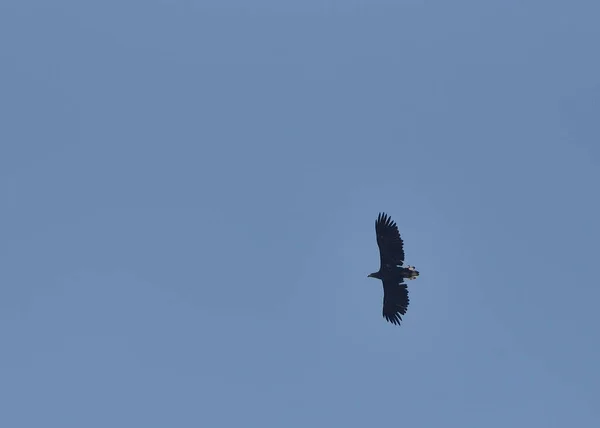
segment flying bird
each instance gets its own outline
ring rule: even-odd
[[[405,257],[403,242],[396,224],[386,213],[379,213],[378,217],[375,224],[376,236],[380,254],[380,266],[379,271],[368,275],[368,277],[380,279],[382,281],[384,293],[383,300],[383,316],[387,321],[397,325],[401,325],[402,317],[406,313],[409,303],[408,291],[407,286],[404,282],[405,279],[412,280],[419,276],[419,273],[414,266],[403,266]]]

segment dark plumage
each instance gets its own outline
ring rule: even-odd
[[[404,282],[405,278],[411,280],[419,276],[419,272],[412,266],[403,267],[405,255],[402,240],[397,225],[389,216],[384,213],[379,213],[375,226],[377,241],[380,253],[380,268],[378,272],[373,273],[367,276],[382,280],[384,292],[383,303],[383,317],[388,321],[399,326],[403,318],[401,317],[406,313],[409,303],[408,291],[407,286]]]

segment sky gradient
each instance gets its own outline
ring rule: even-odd
[[[600,353],[598,268],[600,157],[600,3],[589,1],[264,1],[2,1],[0,5],[0,329],[0,426],[13,428],[360,427],[600,427]],[[382,286],[366,276],[379,268],[373,222],[382,210],[393,216],[404,238],[407,261],[422,273],[409,287],[411,303],[401,328],[385,322],[381,314]]]

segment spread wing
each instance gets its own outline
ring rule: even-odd
[[[375,226],[376,230],[377,242],[379,248],[381,265],[382,267],[386,265],[402,266],[405,257],[402,240],[396,223],[385,213],[379,213]]]
[[[405,315],[409,304],[408,290],[406,284],[398,281],[387,281],[383,281],[384,294],[383,301],[383,316],[387,321],[400,326],[402,319],[402,315]]]

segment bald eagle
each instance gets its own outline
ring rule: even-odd
[[[382,281],[384,294],[383,299],[383,316],[387,321],[397,325],[401,325],[402,317],[406,313],[409,303],[408,291],[407,286],[404,282],[405,279],[412,280],[419,276],[419,273],[414,266],[403,266],[405,257],[403,245],[403,241],[401,237],[396,223],[385,213],[379,213],[378,217],[375,224],[376,236],[380,254],[380,266],[379,271],[369,274],[368,277],[380,279]]]

